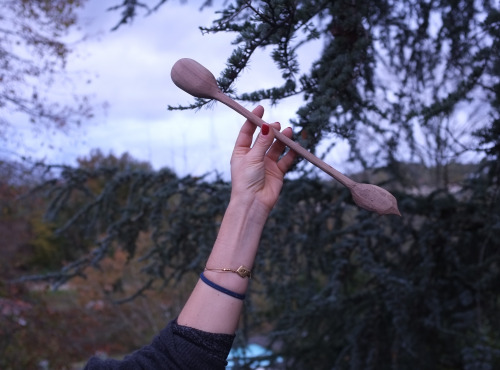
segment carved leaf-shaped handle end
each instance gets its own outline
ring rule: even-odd
[[[393,214],[401,216],[396,199],[393,195],[386,190],[375,185],[370,184],[356,183],[350,189],[354,201],[358,206],[367,210],[375,212],[380,215]]]

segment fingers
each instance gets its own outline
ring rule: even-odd
[[[284,174],[290,169],[296,157],[296,152],[290,149],[277,163],[277,165],[281,172]]]
[[[272,160],[277,161],[277,165],[281,172],[284,174],[289,170],[295,159],[296,154],[293,150],[289,150],[280,160],[280,157],[285,149],[286,145],[280,142],[281,141],[276,141],[268,151],[268,155]],[[281,132],[289,138],[292,138],[293,134],[292,128],[288,127]]]
[[[274,131],[271,127],[271,125],[266,124],[266,126],[263,126],[251,150],[252,156],[261,160],[262,160],[273,143],[274,139]],[[277,127],[274,124],[273,127]]]
[[[278,167],[284,174],[290,168],[295,158],[295,152],[291,150],[280,159],[280,157],[285,149],[286,145],[277,140],[275,140],[273,128],[279,131],[281,126],[279,122],[268,124],[268,128],[263,127],[260,132],[252,148],[253,137],[255,133],[257,126],[247,120],[241,128],[235,143],[235,150],[243,148],[246,150],[250,150],[251,155],[257,160],[263,160],[264,156],[266,156],[272,160],[277,162]],[[261,118],[264,113],[264,108],[259,105],[252,112]],[[292,128],[283,129],[283,134],[290,138],[292,137],[293,133]]]
[[[275,141],[271,147],[268,152],[268,157],[274,161],[277,161],[283,152],[286,146],[286,145],[281,142],[277,140],[278,141]],[[282,133],[288,137],[291,138],[292,134],[292,129],[290,128],[286,128]]]
[[[250,148],[256,128],[254,124],[247,120],[241,128],[235,144],[235,148],[239,147]],[[258,116],[258,117],[262,118],[264,112],[264,108],[259,105],[252,112]]]

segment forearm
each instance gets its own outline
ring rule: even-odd
[[[207,268],[227,268],[236,269],[242,265],[252,269],[264,225],[270,210],[252,199],[232,199],[225,213],[217,239],[207,262]],[[180,314],[178,318],[178,324],[209,332],[217,333],[234,334],[237,327],[243,305],[243,301],[220,292],[199,280],[194,290]],[[248,278],[242,278],[238,274],[230,272],[204,271],[205,276],[214,283],[239,294],[244,294],[248,286]]]

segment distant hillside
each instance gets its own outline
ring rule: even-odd
[[[464,180],[468,178],[479,170],[479,165],[474,163],[469,164],[453,163],[440,167],[427,167],[422,164],[416,163],[399,162],[389,167],[386,167],[363,171],[350,176],[352,178],[357,181],[382,185],[386,184],[386,187],[395,190],[402,190],[409,191],[413,193],[426,194],[433,190],[440,188],[447,188],[451,191],[456,190]]]

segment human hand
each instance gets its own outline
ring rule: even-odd
[[[280,123],[263,126],[252,148],[253,135],[257,127],[247,120],[242,127],[236,141],[231,160],[231,171],[232,185],[231,200],[237,199],[252,202],[257,202],[270,211],[276,202],[282,187],[284,176],[292,164],[296,154],[291,150],[280,158],[285,148],[285,144],[274,140],[274,132],[270,126],[280,130]],[[261,118],[265,110],[261,105],[252,111]],[[284,129],[282,133],[291,139],[293,133],[291,128]]]

